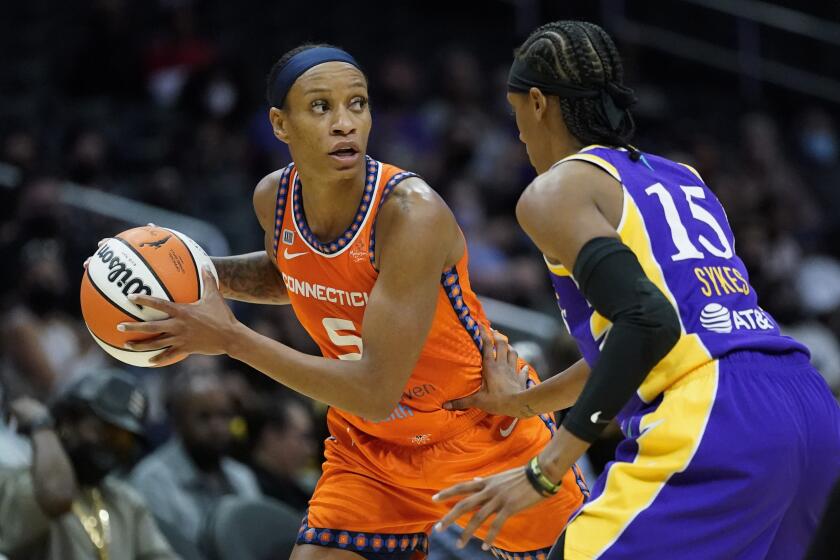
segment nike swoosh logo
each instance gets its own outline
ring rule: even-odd
[[[599,421],[602,411],[599,410],[591,415],[590,419],[593,424],[597,424]]]
[[[288,253],[288,249],[284,249],[284,258],[287,260],[291,260],[300,256],[302,256],[308,254],[308,252],[292,253]]]
[[[499,431],[500,435],[504,438],[508,437],[512,432],[514,428],[518,422],[519,418],[514,418],[513,420],[507,428],[500,428]]]
[[[640,437],[645,434],[649,431],[664,423],[664,419],[660,419],[660,420],[654,422],[646,426],[642,429],[640,430],[639,437]]]

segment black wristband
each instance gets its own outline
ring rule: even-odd
[[[526,475],[529,482],[535,490],[543,496],[546,497],[550,496],[551,494],[541,486],[534,472],[526,465],[524,468]]]
[[[556,494],[560,490],[560,485],[552,482],[544,475],[540,467],[538,457],[534,456],[525,467],[526,476],[533,487],[542,495],[548,497]]]

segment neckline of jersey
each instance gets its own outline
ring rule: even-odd
[[[374,200],[378,174],[379,162],[366,155],[367,174],[365,188],[359,202],[354,220],[343,233],[333,240],[328,242],[319,241],[307,224],[302,201],[302,185],[299,174],[296,169],[292,192],[292,209],[293,219],[298,232],[307,244],[315,251],[328,255],[334,255],[342,251],[352,244],[353,240],[362,229]]]
[[[613,147],[597,144],[592,144],[582,148],[577,152],[563,158],[554,163],[549,169],[550,170],[554,169],[555,167],[564,162],[577,155],[585,153],[595,149],[609,149],[627,152],[626,148],[622,147]]]

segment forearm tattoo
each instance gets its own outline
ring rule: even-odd
[[[247,254],[228,257],[212,257],[213,262],[219,275],[220,289],[224,297],[247,302],[269,304],[286,304],[289,300],[280,274],[265,252],[261,251]]]

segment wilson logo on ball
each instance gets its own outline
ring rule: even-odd
[[[177,303],[192,303],[200,299],[203,289],[202,268],[209,268],[217,279],[212,262],[203,249],[190,238],[175,230],[154,226],[146,226],[126,230],[110,238],[94,251],[80,286],[80,305],[85,324],[96,342],[104,351],[122,362],[140,367],[159,367],[182,360],[185,355],[175,355],[162,362],[152,363],[152,359],[165,350],[140,351],[126,348],[124,343],[144,339],[155,335],[117,330],[118,324],[127,322],[163,320],[167,314],[150,306],[141,306],[129,300],[129,296],[142,294]]]
[[[110,271],[107,276],[107,280],[112,283],[116,283],[121,288],[124,295],[137,294],[142,292],[148,295],[152,295],[152,289],[144,283],[141,279],[136,277],[132,278],[133,274],[131,269],[105,244],[98,250],[96,254],[108,267]]]

